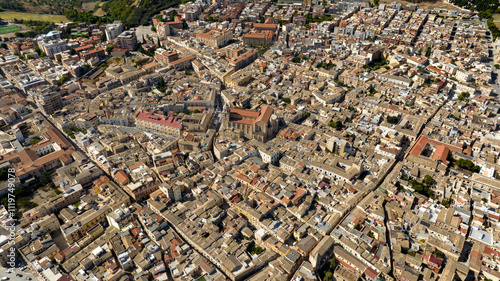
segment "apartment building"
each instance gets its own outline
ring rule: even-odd
[[[122,32],[116,39],[116,40],[118,48],[131,50],[132,51],[136,49],[137,45],[137,39],[134,28],[133,29]]]

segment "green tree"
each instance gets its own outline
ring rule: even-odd
[[[460,168],[471,171],[472,172],[477,172],[477,173],[481,171],[481,167],[474,164],[471,160],[462,158],[455,161],[455,165],[459,167]]]
[[[106,52],[109,53],[114,49],[114,46],[107,46],[105,49]]]
[[[463,101],[468,98],[470,97],[470,93],[468,92],[463,92],[458,96],[458,100]]]
[[[32,145],[35,145],[41,141],[40,137],[36,136],[30,141],[31,146]]]
[[[342,128],[342,123],[340,120],[338,121],[333,122],[335,121],[328,122],[330,123],[328,124],[329,126],[334,128],[338,130]]]
[[[333,273],[329,271],[327,271],[324,276],[323,279],[323,281],[332,281],[333,279]]]
[[[289,98],[281,98],[281,100],[287,104],[290,104],[291,103],[291,99]]]
[[[450,199],[448,200],[444,199],[440,202],[442,203],[440,204],[447,208],[449,208],[451,204],[452,200]]]
[[[176,11],[171,11],[171,13],[169,15],[169,21],[172,22],[175,20],[176,13],[174,12]]]
[[[67,80],[68,82],[69,77],[65,75],[63,76],[59,79],[59,84],[64,84]]]
[[[425,56],[425,57],[430,58],[432,51],[431,47],[429,46],[426,51]]]
[[[441,259],[444,259],[445,258],[445,254],[439,250],[437,249],[435,249],[435,251],[433,253],[435,256]]]
[[[400,119],[396,116],[388,116],[386,120],[387,120],[388,123],[393,124],[397,124],[399,120]]]
[[[432,186],[436,184],[437,183],[435,179],[431,178],[433,177],[429,175],[425,175],[423,181],[423,183],[427,185],[428,186]]]

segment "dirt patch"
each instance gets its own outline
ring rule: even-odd
[[[119,64],[125,63],[124,62],[124,58],[120,57],[113,57],[111,58],[110,58],[106,61],[108,65]]]
[[[500,14],[494,14],[493,16],[493,20],[497,27],[500,28]]]
[[[447,3],[443,1],[437,1],[433,2],[423,2],[417,3],[418,8],[421,8],[429,10],[434,8],[445,9],[456,11],[460,11],[461,9],[449,3]],[[389,4],[393,2],[397,2],[403,4],[401,5],[413,4],[415,3],[407,1],[401,0],[381,0],[380,3],[383,4]]]
[[[95,13],[94,11],[94,15],[97,16],[101,17],[106,15],[106,12],[103,11],[102,8],[99,8]]]

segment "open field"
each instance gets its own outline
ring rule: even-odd
[[[493,16],[493,20],[497,27],[500,28],[500,14],[494,14]]]
[[[10,33],[12,32],[16,32],[21,30],[21,28],[16,25],[8,25],[6,26],[0,26],[0,34]]]
[[[93,11],[96,5],[97,4],[101,4],[100,1],[96,1],[94,2],[90,2],[82,3],[82,9],[88,12],[89,12]]]
[[[19,19],[20,20],[30,20],[45,21],[58,23],[63,22],[65,22],[70,21],[63,15],[58,15],[42,14],[28,13],[9,11],[3,11],[5,12],[0,12],[0,18],[7,20]]]
[[[106,15],[106,12],[103,11],[101,7],[103,6],[104,2],[100,2],[99,4],[100,8],[94,12],[95,17],[96,16],[100,16],[101,17]]]
[[[456,11],[460,11],[461,9],[460,8],[453,5],[445,2],[441,0],[438,0],[434,1],[428,1],[417,3],[416,3],[419,8],[428,9],[435,9],[433,8],[446,9]],[[410,4],[414,4],[414,3],[410,1],[400,0],[396,0],[396,2],[400,3],[404,5]],[[383,4],[389,4],[393,2],[394,2],[394,0],[381,0],[380,3]]]
[[[18,28],[18,29],[8,32],[3,32],[5,33],[0,32],[0,38],[0,39],[14,37],[16,32],[25,32],[30,30],[32,29],[22,24],[16,24],[14,25],[12,24],[8,26],[17,26]],[[8,27],[6,26],[0,26],[0,31],[2,27]]]

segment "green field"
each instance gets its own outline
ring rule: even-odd
[[[59,23],[64,22],[68,22],[67,18],[63,15],[59,15],[41,14],[28,13],[9,11],[3,11],[5,12],[0,12],[0,18],[6,20],[11,20],[15,19],[22,20],[28,20],[45,21]]]
[[[12,32],[16,32],[21,30],[21,28],[15,25],[9,25],[7,26],[0,26],[0,34],[10,33]]]

